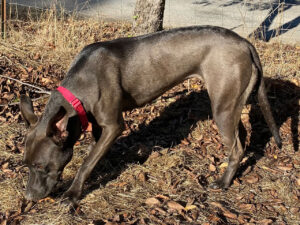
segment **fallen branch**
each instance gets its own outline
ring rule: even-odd
[[[41,88],[34,85],[23,82],[17,79],[2,75],[0,75],[0,77],[11,80],[15,81],[23,85],[28,86],[32,88],[34,88],[40,91],[33,91],[40,94],[46,94],[50,95],[52,93]]]
[[[16,102],[4,104],[0,104],[0,107],[11,106],[17,105],[20,104],[20,101],[18,101]],[[47,96],[43,96],[36,98],[30,100],[35,101],[36,101],[44,99],[50,97],[48,95]]]
[[[42,64],[38,62],[29,58],[28,56],[27,58],[28,54],[27,55],[26,51],[16,48],[12,46],[8,46],[3,43],[0,43],[0,45],[1,45],[6,48],[10,50],[17,51],[25,55],[26,56],[28,61],[30,61],[31,64],[35,66],[41,65]],[[11,62],[11,60],[4,56],[1,57],[4,58]],[[19,63],[18,64],[23,67],[25,67]]]
[[[28,71],[28,68],[25,66],[19,63],[18,62],[14,63],[8,58],[5,56],[0,57],[6,60],[11,64],[9,65],[14,65],[14,64],[19,67],[21,67],[22,70]]]

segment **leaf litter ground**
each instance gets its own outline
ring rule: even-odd
[[[19,95],[26,92],[35,99],[34,106],[40,116],[47,101],[47,95],[41,94],[35,89],[6,78],[8,77],[49,90],[53,89],[59,84],[72,58],[84,45],[95,41],[112,39],[131,35],[129,25],[118,23],[93,23],[91,27],[86,21],[76,20],[74,27],[80,26],[82,30],[77,33],[79,42],[78,46],[65,49],[66,54],[62,55],[58,41],[30,47],[26,41],[15,43],[13,35],[0,45],[0,75],[5,76],[0,78],[1,101],[0,116],[0,220],[1,224],[299,224],[300,170],[299,131],[299,95],[300,47],[273,43],[254,42],[262,59],[268,87],[268,95],[283,141],[283,147],[280,151],[276,146],[253,96],[242,113],[243,134],[247,149],[239,171],[230,188],[226,191],[208,189],[208,185],[224,171],[227,165],[228,152],[224,149],[218,129],[212,119],[209,99],[204,84],[197,80],[192,79],[177,86],[146,106],[124,113],[126,129],[113,146],[105,158],[98,165],[86,183],[80,206],[71,213],[64,205],[60,204],[60,197],[70,184],[77,170],[88,152],[87,147],[91,140],[91,135],[88,131],[75,145],[73,158],[64,171],[62,181],[53,195],[36,203],[26,201],[23,194],[27,179],[28,171],[22,165],[22,158],[24,147],[25,126],[21,119],[18,107]],[[17,29],[22,23],[22,31],[29,36],[37,32],[42,26],[34,27],[34,22],[26,23],[19,22],[12,23],[11,33],[15,35],[21,32]],[[47,47],[47,53],[39,50]]]

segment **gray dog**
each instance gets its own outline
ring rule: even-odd
[[[64,168],[72,157],[74,144],[81,134],[81,128],[85,128],[88,120],[92,123],[93,128],[92,132],[96,142],[78,171],[69,189],[63,194],[72,204],[77,202],[82,192],[83,184],[97,163],[105,154],[124,128],[122,111],[140,107],[161,95],[166,91],[188,78],[196,77],[205,81],[210,100],[214,119],[222,135],[224,144],[231,150],[228,167],[222,177],[209,186],[213,188],[228,188],[237,170],[244,152],[239,137],[238,127],[242,109],[253,89],[257,90],[258,100],[265,119],[280,148],[281,144],[279,132],[272,116],[266,94],[261,65],[258,54],[253,46],[246,40],[229,30],[219,27],[203,26],[174,29],[132,38],[126,38],[92,44],[85,47],[75,59],[61,85],[66,92],[59,90],[52,91],[51,96],[42,117],[38,118],[34,113],[31,101],[28,97],[22,95],[20,107],[22,114],[30,128],[26,141],[24,162],[29,168],[29,177],[26,193],[27,200],[37,200],[48,195],[57,183]]]

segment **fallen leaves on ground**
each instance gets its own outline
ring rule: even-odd
[[[262,117],[260,110],[254,101],[243,109],[242,121],[246,131],[246,152],[236,178],[227,191],[220,190],[210,191],[207,186],[219,177],[228,166],[228,153],[223,145],[222,140],[212,116],[208,94],[203,83],[194,79],[179,85],[144,107],[123,113],[126,129],[118,139],[105,159],[101,161],[85,185],[83,198],[80,203],[82,207],[74,214],[64,211],[57,199],[69,185],[80,163],[87,153],[87,145],[91,138],[91,124],[88,133],[77,142],[72,161],[65,170],[66,179],[56,191],[57,196],[46,198],[36,203],[25,201],[23,196],[28,172],[22,165],[25,131],[17,104],[21,93],[28,93],[34,100],[34,106],[40,116],[48,99],[34,89],[15,81],[0,76],[0,90],[1,94],[0,105],[0,183],[1,187],[0,202],[0,224],[33,224],[42,221],[52,222],[59,218],[59,224],[246,224],[292,224],[299,220],[300,176],[300,154],[295,148],[299,139],[298,131],[299,127],[298,114],[299,84],[297,75],[300,70],[299,64],[293,61],[296,68],[291,68],[292,62],[285,70],[284,79],[266,79],[269,89],[270,103],[283,140],[283,147],[280,151],[276,146]],[[44,56],[39,52],[32,52],[30,57],[26,59],[15,52],[2,51],[0,55],[0,74],[48,90],[53,90],[63,77],[66,68],[59,63],[42,60]],[[295,58],[286,60],[299,60],[299,51],[293,47],[259,43],[257,47],[264,65],[270,65],[273,59],[279,57],[274,49],[284,49],[295,53]],[[94,38],[114,38],[118,35],[126,35],[127,27],[123,33],[121,27],[115,28],[111,25],[106,25]],[[58,48],[52,42],[45,45],[51,51]],[[266,74],[270,75],[275,68],[268,68]],[[269,51],[272,58],[264,55]]]

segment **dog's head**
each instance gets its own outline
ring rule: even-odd
[[[25,143],[24,163],[29,169],[29,177],[25,196],[27,200],[37,200],[45,197],[50,193],[57,183],[64,168],[71,159],[73,153],[74,137],[69,137],[75,130],[78,137],[80,134],[80,127],[76,126],[74,128],[74,124],[78,124],[76,120],[70,127],[68,123],[69,118],[64,107],[58,107],[57,112],[47,113],[41,120],[34,114],[32,102],[29,97],[22,95],[21,100],[20,107],[22,115],[26,122],[29,128]]]

